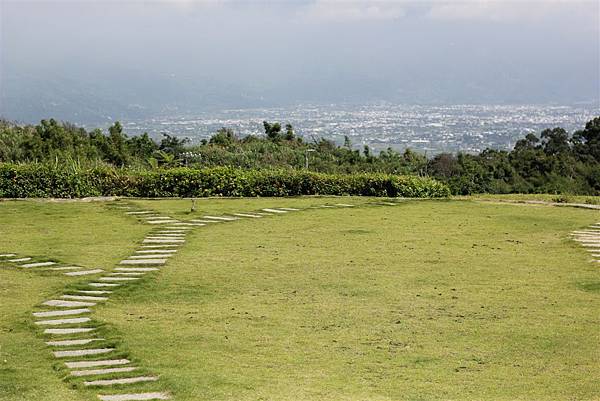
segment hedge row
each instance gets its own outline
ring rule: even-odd
[[[251,197],[260,196],[327,195],[352,195],[398,197],[445,197],[450,195],[449,188],[444,184],[428,178],[367,173],[347,175],[343,174],[327,174],[293,170],[246,170],[224,167],[201,169],[178,168],[143,172],[110,168],[99,168],[87,170],[73,171],[42,164],[0,164],[0,197],[7,198],[47,197],[74,198],[94,196],[168,197],[247,196]]]

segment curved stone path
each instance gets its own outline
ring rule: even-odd
[[[184,221],[149,210],[141,210],[129,205],[111,207],[124,210],[125,214],[153,227],[143,240],[134,254],[121,261],[112,270],[71,265],[12,253],[0,253],[0,261],[14,264],[24,269],[42,269],[71,277],[92,276],[86,281],[78,283],[77,289],[65,289],[63,294],[53,299],[45,300],[33,314],[34,325],[40,329],[54,357],[62,363],[68,372],[68,380],[86,387],[97,389],[97,396],[101,401],[165,400],[174,398],[160,383],[160,377],[144,370],[129,359],[124,351],[119,349],[117,340],[102,337],[101,322],[94,321],[92,317],[94,307],[108,300],[113,293],[143,279],[145,275],[158,272],[177,254],[179,247],[185,244],[187,233],[200,227],[233,222],[244,219],[249,220],[282,215],[308,209],[331,208],[347,208],[356,206],[352,204],[337,203],[330,205],[311,206],[305,209],[286,207],[263,208],[257,211],[243,211],[220,216],[206,215],[201,218]],[[153,382],[160,391],[140,392],[127,391],[128,385]],[[396,206],[394,202],[377,202],[369,204]]]
[[[591,260],[596,263],[600,263],[600,222],[591,225],[585,229],[572,231],[571,234],[572,238],[587,250],[591,255],[594,259]]]

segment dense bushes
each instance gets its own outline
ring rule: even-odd
[[[9,198],[44,197],[59,197],[64,198],[109,195],[151,197],[259,196],[330,195],[351,195],[405,197],[444,197],[450,194],[448,187],[432,179],[409,176],[401,176],[375,173],[345,174],[328,174],[297,170],[246,170],[223,167],[204,169],[176,168],[164,170],[138,171],[105,167],[90,169],[67,169],[46,164],[0,164],[0,197]]]

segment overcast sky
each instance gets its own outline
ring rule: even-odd
[[[189,105],[191,109],[213,103],[218,107],[307,102],[378,101],[449,103],[573,102],[598,100],[600,88],[599,33],[599,1],[420,1],[227,1],[14,1],[0,0],[0,114],[13,113],[14,104],[73,102],[72,96],[86,97],[100,107],[111,97],[145,108]],[[52,100],[59,88],[65,93]]]

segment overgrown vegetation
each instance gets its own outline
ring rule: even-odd
[[[488,149],[477,155],[441,153],[429,160],[423,155],[408,149],[401,154],[391,148],[374,155],[366,145],[362,151],[355,149],[347,137],[342,147],[324,138],[314,138],[309,142],[295,133],[292,125],[264,122],[264,136],[251,135],[241,138],[228,128],[222,128],[209,139],[198,145],[190,145],[187,140],[167,135],[157,142],[147,135],[128,137],[118,122],[112,125],[106,134],[98,129],[89,132],[72,124],[46,120],[34,126],[0,122],[0,163],[51,163],[54,167],[66,170],[114,167],[144,172],[188,166],[197,169],[225,166],[248,170],[269,169],[286,169],[296,176],[301,171],[336,174],[372,173],[398,175],[428,176],[447,183],[453,194],[491,193],[540,193],[594,195],[600,194],[600,116],[588,122],[584,128],[571,135],[562,128],[546,129],[538,136],[531,134],[519,141],[511,152]]]

